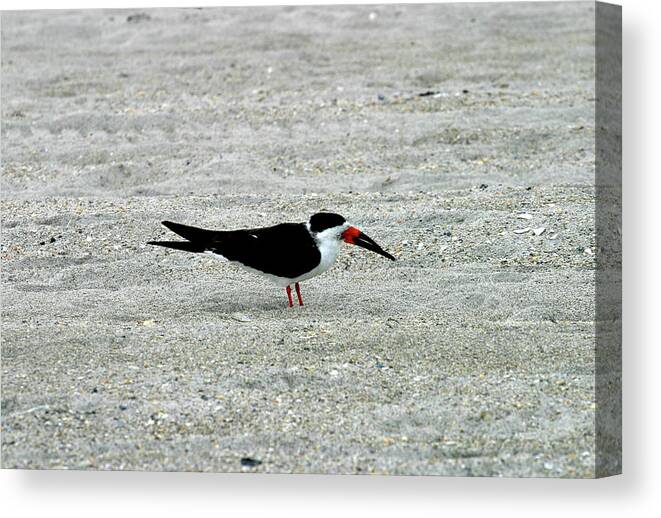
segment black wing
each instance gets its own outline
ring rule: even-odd
[[[315,268],[321,260],[321,255],[314,240],[303,223],[286,223],[264,228],[227,231],[214,231],[168,222],[162,222],[166,227],[188,240],[190,244],[170,242],[150,242],[152,244],[196,252],[208,251],[219,254],[231,261],[237,261],[244,265],[262,272],[281,277],[295,278]]]
[[[221,254],[229,260],[239,262],[246,266],[263,272],[281,277],[294,278],[304,274],[316,267],[321,259],[321,255],[313,239],[303,224],[285,223],[271,227],[256,229],[221,232],[214,237],[209,248],[213,252]]]

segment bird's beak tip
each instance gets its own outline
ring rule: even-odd
[[[354,227],[349,227],[342,235],[345,242],[356,245],[376,253],[393,261],[397,259],[387,252],[377,244],[374,240],[358,229]]]

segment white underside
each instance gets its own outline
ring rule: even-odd
[[[346,224],[344,226],[329,229],[319,233],[314,236],[321,254],[321,259],[319,265],[312,270],[302,275],[295,278],[286,278],[273,275],[248,267],[237,261],[231,261],[237,264],[247,271],[253,272],[269,280],[279,286],[283,287],[312,278],[328,270],[334,263],[338,255],[343,241],[339,238],[340,234],[350,225]],[[208,251],[204,253],[212,256],[224,262],[228,262],[229,260],[223,256],[213,252]]]

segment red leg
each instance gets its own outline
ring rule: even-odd
[[[291,291],[291,286],[287,286],[286,289],[287,294],[289,303],[289,307],[293,307],[293,301]]]
[[[295,285],[296,293],[298,298],[299,306],[302,306],[303,304],[300,288],[300,286],[298,282],[296,282]]]

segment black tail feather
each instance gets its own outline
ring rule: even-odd
[[[212,230],[208,230],[167,221],[163,221],[162,224],[169,229],[180,236],[190,241],[197,242],[209,242],[217,232]]]
[[[200,244],[192,242],[176,241],[151,241],[146,244],[160,246],[173,249],[197,253],[201,253],[205,251],[205,247]]]

